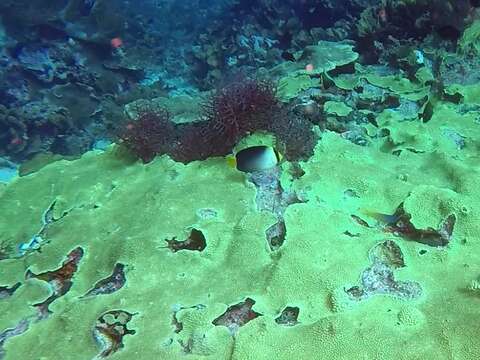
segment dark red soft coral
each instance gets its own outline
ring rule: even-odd
[[[248,133],[260,130],[267,130],[274,114],[280,109],[280,103],[276,94],[276,88],[272,82],[265,80],[261,80],[245,78],[234,82],[219,90],[204,104],[204,114],[210,123],[211,129],[219,132],[223,141],[232,147],[244,136]]]
[[[145,163],[152,161],[155,156],[168,153],[175,138],[175,127],[171,120],[170,114],[166,109],[160,108],[147,108],[138,110],[138,114],[134,120],[128,123],[120,133],[119,137],[121,143],[127,147],[131,152]]]
[[[178,161],[186,164],[192,161],[203,160],[216,156],[224,156],[232,151],[233,146],[224,141],[220,132],[212,128],[209,121],[199,121],[191,123],[177,125],[177,132],[178,136],[171,150],[170,155],[175,161]]]
[[[313,124],[306,119],[295,115],[288,106],[281,103],[276,94],[276,88],[271,81],[246,78],[242,78],[216,91],[203,105],[203,113],[199,121],[176,125],[170,121],[170,117],[167,111],[163,109],[146,109],[140,110],[137,119],[128,124],[120,136],[122,142],[137,156],[145,163],[149,162],[157,155],[168,154],[175,160],[184,163],[216,156],[223,156],[229,154],[241,138],[256,131],[264,131],[272,133],[277,137],[287,159],[295,160],[308,158],[313,152],[316,141],[316,137],[312,130]]]
[[[257,131],[263,131],[273,133],[277,138],[286,158],[290,160],[305,159],[312,155],[316,141],[316,137],[312,130],[313,125],[308,119],[297,116],[292,112],[289,106],[283,104],[277,97],[275,85],[271,81],[246,78],[242,78],[216,91],[203,105],[203,121],[187,124],[183,124],[177,128],[177,140],[171,154],[175,160],[185,163],[196,160],[203,160],[213,156],[223,156],[230,153],[239,140],[247,134]]]
[[[202,121],[177,126],[177,139],[170,154],[174,160],[186,163],[196,160],[202,160],[215,156],[223,156],[229,154],[240,139],[249,133],[261,130],[268,131],[272,120],[281,109],[281,104],[276,95],[276,88],[272,82],[265,80],[261,80],[242,77],[219,89],[206,100],[202,107]]]
[[[244,78],[217,91],[206,104],[204,108],[206,117],[209,125],[206,129],[207,140],[204,145],[221,151],[215,151],[215,157],[229,152],[241,138],[248,134],[257,131],[269,132],[275,135],[287,160],[293,160],[306,159],[312,155],[317,139],[313,131],[313,124],[306,118],[296,115],[290,106],[281,102],[278,97],[275,84],[268,80],[263,80]]]

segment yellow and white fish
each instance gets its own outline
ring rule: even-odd
[[[274,167],[278,165],[282,159],[281,155],[274,147],[263,145],[246,147],[233,155],[227,157],[227,162],[230,166],[235,168],[240,171],[250,173],[252,172],[266,170]]]

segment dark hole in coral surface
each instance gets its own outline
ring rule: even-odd
[[[353,233],[347,230],[348,231],[344,231],[343,234],[350,237],[358,237],[361,235],[358,233]]]
[[[176,252],[182,250],[203,251],[206,247],[206,239],[202,232],[196,229],[192,229],[189,236],[186,240],[182,241],[177,241],[175,237],[171,239],[165,239],[167,246],[172,252]]]
[[[354,214],[351,214],[351,218],[357,223],[362,226],[367,227],[369,228],[370,226],[367,222],[358,216]]]
[[[4,299],[13,295],[13,293],[22,285],[20,284],[22,283],[18,282],[12,286],[8,287],[9,286],[0,286],[0,300]]]
[[[76,247],[67,255],[67,259],[63,262],[61,267],[52,271],[48,271],[38,274],[34,274],[31,270],[27,270],[25,277],[28,279],[33,278],[47,282],[51,289],[52,293],[45,301],[32,305],[39,310],[39,316],[43,318],[47,316],[50,313],[49,306],[52,302],[66,294],[70,289],[73,284],[73,278],[78,269],[78,265],[84,254],[84,250],[80,247]]]
[[[116,352],[120,349],[124,347],[123,338],[126,335],[132,335],[136,333],[135,330],[131,330],[126,327],[132,318],[135,315],[122,310],[112,310],[103,314],[98,318],[94,328],[93,334],[96,341],[100,344],[101,348],[100,358],[104,358]]]
[[[124,271],[125,265],[120,263],[116,263],[114,267],[113,271],[111,275],[105,278],[98,281],[91,290],[88,291],[83,297],[95,296],[105,294],[110,294],[122,288],[126,281],[125,273]]]
[[[284,221],[280,221],[270,226],[266,231],[266,235],[269,246],[272,251],[278,250],[283,244],[285,240],[286,234],[286,228],[285,223]]]
[[[252,310],[253,305],[256,304],[254,300],[250,298],[246,298],[246,300],[237,304],[231,306],[221,315],[212,321],[213,324],[217,326],[226,326],[229,330],[232,335],[236,333],[240,327],[259,316],[263,315]]]
[[[375,261],[370,267],[364,270],[361,276],[362,287],[366,294],[365,295],[370,296],[376,294],[384,294],[407,300],[418,299],[422,294],[423,290],[419,283],[412,281],[403,281],[395,279],[393,269],[383,262]]]
[[[297,307],[286,307],[282,312],[275,320],[276,323],[280,325],[291,326],[296,325],[298,322],[299,308]]]
[[[352,298],[359,299],[360,299],[365,296],[365,291],[361,288],[358,286],[354,286],[350,288],[345,290],[347,294],[349,294]]]
[[[382,228],[386,232],[392,233],[405,239],[435,247],[446,246],[451,240],[456,221],[456,217],[453,213],[447,216],[437,229],[429,227],[424,229],[416,229],[411,220],[411,214],[407,213],[401,203],[392,215],[388,214],[372,213],[372,216],[383,223]],[[358,216],[355,220],[361,220]]]
[[[172,319],[171,323],[174,327],[174,332],[176,333],[180,333],[183,329],[183,323],[178,320],[175,312],[172,317]]]
[[[411,215],[404,212],[402,205],[396,210],[399,217],[396,223],[386,227],[386,230],[398,234],[403,237],[416,242],[435,247],[446,246],[449,242],[451,238],[456,220],[456,218],[454,214],[449,215],[441,224],[438,230],[432,228],[420,229],[416,229],[410,220]]]
[[[444,97],[446,101],[451,102],[455,104],[459,104],[463,101],[463,97],[460,93],[448,94],[444,93],[443,96]]]
[[[5,351],[3,347],[7,340],[8,340],[13,337],[18,336],[26,332],[29,328],[31,321],[26,319],[22,319],[24,320],[19,321],[16,325],[10,328],[8,328],[0,332],[0,359],[3,359],[5,355]]]

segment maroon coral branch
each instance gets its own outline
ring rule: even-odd
[[[268,130],[273,117],[280,107],[280,102],[277,97],[276,92],[276,88],[272,82],[264,80],[258,80],[248,78],[235,82],[216,92],[204,105],[204,115],[211,123],[213,128],[220,130],[226,142],[236,143],[242,137],[248,133],[259,130]]]
[[[169,112],[162,108],[147,108],[140,111],[136,119],[126,125],[124,129],[120,132],[120,140],[131,152],[145,163],[152,161],[154,157],[168,152],[175,136],[175,126],[171,121]]]

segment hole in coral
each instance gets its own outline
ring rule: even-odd
[[[354,286],[350,288],[345,290],[347,294],[349,294],[351,298],[359,300],[365,296],[365,292],[361,287],[357,286]]]
[[[354,214],[351,214],[351,218],[358,224],[362,226],[370,228],[370,225],[364,220],[358,216]]]
[[[347,230],[348,231],[344,231],[343,234],[350,237],[358,237],[361,235],[358,233],[351,233],[351,232]]]
[[[368,216],[377,219],[383,231],[396,235],[409,240],[418,242],[427,245],[436,247],[445,246],[450,242],[453,232],[454,226],[456,222],[456,217],[454,214],[450,214],[442,223],[437,230],[432,228],[420,229],[415,228],[411,221],[411,215],[404,210],[402,202],[397,208],[393,214],[385,214],[373,212]],[[351,216],[362,225],[363,220],[353,215]]]
[[[380,294],[387,295],[406,300],[411,300],[419,298],[422,294],[423,291],[419,283],[412,281],[401,281],[395,280],[394,276],[393,269],[386,264],[380,261],[375,261],[371,266],[363,271],[361,277],[361,286],[356,286],[352,287],[346,291],[352,300],[364,300],[373,295]]]
[[[122,310],[112,310],[102,314],[97,320],[93,332],[94,338],[99,344],[101,348],[100,358],[103,358],[113,354],[124,347],[123,338],[126,335],[132,335],[136,333],[135,330],[131,330],[127,328],[127,325],[135,314],[130,313]]]
[[[390,135],[391,133],[390,129],[386,128],[382,128],[380,129],[379,129],[378,133],[378,137],[386,137]]]
[[[17,283],[10,287],[6,286],[0,286],[0,300],[7,298],[13,295],[16,290],[22,285],[20,284],[22,283],[18,282]]]
[[[182,241],[177,241],[175,237],[171,239],[164,239],[167,243],[167,248],[169,248],[172,252],[176,252],[182,250],[203,251],[206,247],[206,239],[202,232],[196,229],[192,229],[188,238]]]
[[[211,322],[216,326],[223,326],[227,327],[231,334],[235,335],[239,328],[262,314],[256,312],[251,309],[255,303],[254,299],[246,298],[246,300],[235,305],[230,306],[223,314]]]
[[[463,100],[463,96],[459,93],[454,93],[456,94],[445,94],[443,95],[446,101],[451,102],[456,104],[460,104]]]
[[[54,301],[67,293],[73,284],[72,280],[78,268],[78,265],[84,254],[84,250],[80,247],[77,247],[70,252],[67,256],[67,258],[59,269],[53,271],[49,271],[38,274],[34,274],[31,270],[27,270],[25,277],[29,279],[33,278],[47,282],[52,293],[45,301],[32,305],[38,309],[40,319],[46,318],[51,312],[49,309],[49,305]]]
[[[267,170],[253,172],[248,174],[248,180],[254,184],[257,190],[256,199],[257,209],[261,211],[268,211],[275,215],[278,221],[266,230],[266,238],[270,248],[272,251],[277,250],[283,245],[286,235],[286,226],[283,217],[286,208],[291,204],[307,202],[300,198],[294,191],[285,191],[282,187],[279,179],[281,168],[275,167]]]
[[[279,249],[283,244],[285,240],[286,236],[286,227],[284,221],[280,221],[269,227],[266,231],[266,237],[271,251],[274,251]]]
[[[176,314],[178,313],[174,312],[172,316],[172,319],[171,324],[172,324],[174,328],[174,332],[176,333],[180,333],[183,329],[183,323],[178,320]]]
[[[298,324],[298,321],[297,321],[299,313],[299,308],[297,307],[286,307],[282,312],[275,320],[276,323],[280,325],[291,326]]]
[[[17,336],[22,334],[26,332],[29,328],[30,322],[32,321],[25,319],[24,319],[20,321],[12,328],[8,328],[0,332],[0,359],[4,359],[3,358],[5,354],[5,350],[3,348],[3,347],[5,343],[9,338]]]
[[[347,198],[359,198],[359,196],[355,190],[353,189],[346,189],[344,192],[344,197]]]
[[[120,263],[116,263],[114,267],[112,274],[106,278],[100,280],[95,284],[93,288],[86,293],[82,298],[87,297],[101,295],[106,294],[110,294],[122,288],[126,281],[125,273],[124,271],[125,265]]]

